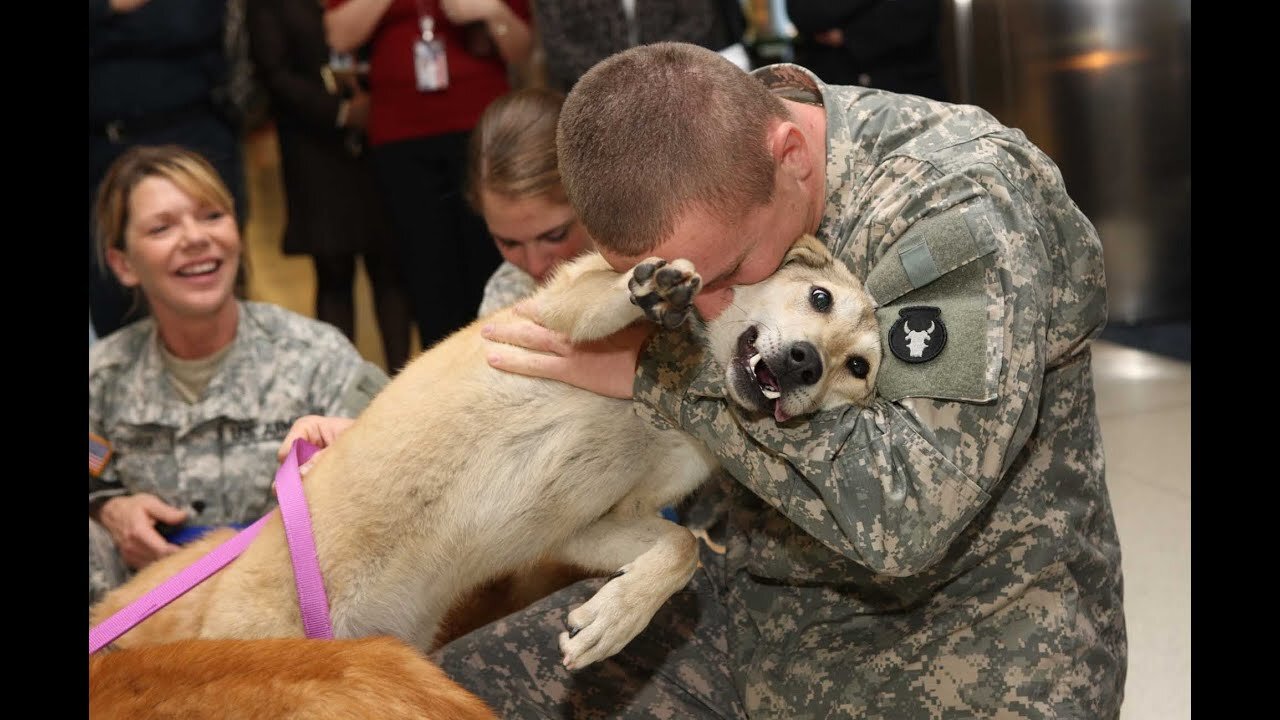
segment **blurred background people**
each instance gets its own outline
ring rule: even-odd
[[[937,100],[948,100],[942,66],[939,34],[941,23],[941,0],[786,0],[786,12],[798,33],[794,41],[795,62],[808,68],[829,84],[857,85],[922,96]]]
[[[348,339],[355,339],[355,285],[358,255],[362,257],[372,287],[375,311],[388,369],[394,374],[406,363],[409,354],[411,321],[408,300],[399,276],[394,239],[374,172],[364,147],[364,133],[369,113],[369,96],[360,83],[353,63],[334,68],[326,41],[321,0],[249,0],[246,9],[252,55],[257,73],[268,93],[279,146],[286,211],[282,248],[285,255],[310,255],[316,274],[315,317],[339,328]]]
[[[269,304],[237,300],[233,292],[242,269],[242,247],[232,196],[212,166],[196,154],[174,145],[132,147],[108,169],[95,205],[97,253],[124,286],[140,293],[150,316],[94,343],[89,350],[89,603],[128,578],[130,572],[176,550],[179,534],[191,539],[207,526],[253,522],[275,506],[271,486],[277,466],[276,449],[296,419],[305,415],[356,416],[388,381],[382,370],[367,362],[334,327]]]
[[[369,89],[371,100],[368,135],[375,167],[397,237],[403,285],[408,292],[422,347],[428,347],[472,320],[488,277],[501,261],[477,216],[468,208],[462,193],[468,136],[487,104],[509,90],[509,69],[528,60],[533,43],[526,0],[329,0],[324,18],[329,46],[340,52],[350,52],[369,44]]]
[[[89,0],[89,206],[91,211],[94,194],[109,165],[129,147],[141,144],[177,143],[196,151],[209,160],[228,187],[234,202],[237,217],[244,219],[247,209],[237,112],[228,88],[226,0]],[[91,230],[86,227],[88,239],[90,312],[97,336],[105,336],[141,314],[131,310],[128,293],[98,264]]]
[[[551,88],[565,92],[592,66],[609,55],[637,45],[661,41],[678,41],[694,43],[719,52],[741,42],[746,19],[737,0],[538,0],[534,5],[534,14],[545,57],[547,82]],[[744,51],[731,57],[735,62],[746,61]]]

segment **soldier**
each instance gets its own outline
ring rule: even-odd
[[[572,674],[563,669],[554,637],[565,630],[565,615],[606,580],[581,582],[446,646],[434,656],[450,674],[507,717],[966,718],[1117,718],[1127,663],[1119,546],[1107,491],[1092,380],[1090,343],[1105,323],[1106,299],[1100,238],[1067,193],[1056,165],[1024,136],[980,109],[857,87],[828,86],[799,65],[774,65],[747,75],[713,52],[685,44],[661,43],[627,50],[597,65],[570,91],[559,122],[560,167],[571,204],[610,264],[621,272],[648,256],[691,259],[705,280],[697,305],[703,317],[715,317],[732,299],[734,285],[755,283],[773,273],[794,238],[812,231],[860,278],[876,302],[884,352],[874,406],[826,411],[787,423],[747,415],[727,402],[692,327],[656,335],[646,344],[617,341],[609,354],[553,350],[564,342],[532,321],[494,324],[488,336],[535,352],[493,344],[489,363],[501,369],[556,379],[616,397],[635,397],[637,410],[656,423],[678,426],[704,441],[734,478],[726,555],[703,551],[699,573],[620,654]]]
[[[107,172],[96,201],[97,250],[125,287],[133,289],[150,308],[150,316],[97,341],[89,350],[90,477],[89,482],[89,604],[137,569],[174,550],[178,525],[189,539],[200,527],[253,522],[272,508],[277,447],[298,417],[311,414],[355,416],[388,381],[384,372],[365,360],[336,328],[271,305],[237,300],[234,290],[241,267],[242,248],[230,194],[211,166],[200,156],[175,146],[138,147],[126,151]],[[156,526],[169,526],[167,538]]]

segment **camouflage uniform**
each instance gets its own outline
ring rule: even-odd
[[[555,637],[570,606],[587,598],[591,590],[577,585],[446,647],[436,656],[446,670],[509,717],[570,716],[574,717],[931,718],[1117,718],[1127,669],[1119,546],[1107,490],[1091,370],[1090,343],[1105,323],[1106,301],[1101,245],[1095,229],[1067,195],[1057,167],[1018,130],[1006,128],[981,109],[855,87],[825,86],[800,67],[776,64],[753,73],[781,97],[825,106],[827,119],[826,211],[817,234],[863,281],[876,302],[885,347],[875,406],[827,411],[788,425],[743,416],[725,399],[721,369],[702,355],[694,330],[660,335],[640,359],[635,390],[638,410],[656,423],[677,425],[705,441],[736,480],[725,557],[703,552],[703,569],[686,590],[700,596],[659,614],[641,637],[609,661],[572,675],[559,666]],[[901,310],[934,307],[947,332],[946,346],[928,362],[907,362],[889,349]],[[675,712],[670,697],[688,702]]]
[[[503,261],[486,283],[482,300],[476,317],[482,317],[500,309],[507,307],[532,294],[537,287],[537,283],[532,276],[510,262]]]
[[[388,381],[384,372],[365,360],[337,328],[266,303],[240,302],[237,333],[232,346],[199,402],[187,405],[171,384],[163,367],[155,325],[149,317],[96,342],[89,353],[89,430],[111,442],[113,455],[100,476],[89,480],[89,503],[115,495],[146,492],[188,512],[191,526],[254,521],[276,505],[270,486],[277,468],[276,451],[295,419],[308,414],[352,417],[359,413]],[[90,603],[128,575],[105,529],[90,519]]]

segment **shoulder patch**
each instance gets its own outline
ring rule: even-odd
[[[935,359],[944,350],[947,340],[947,329],[942,317],[940,308],[932,306],[911,306],[899,310],[899,319],[891,326],[888,337],[890,350],[899,359],[909,363],[924,363]]]
[[[928,285],[903,295],[898,301],[876,309],[876,315],[881,325],[882,347],[887,347],[877,379],[877,393],[891,401],[914,397],[973,402],[988,402],[996,397],[998,372],[1003,360],[1003,298],[999,289],[992,257],[986,256],[948,273]]]
[[[113,453],[112,445],[104,438],[92,432],[89,432],[89,474],[95,478],[99,478],[107,465]]]

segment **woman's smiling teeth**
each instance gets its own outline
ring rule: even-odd
[[[177,274],[181,276],[188,277],[202,275],[214,272],[220,265],[220,261],[214,260],[210,260],[185,266],[179,269]]]

